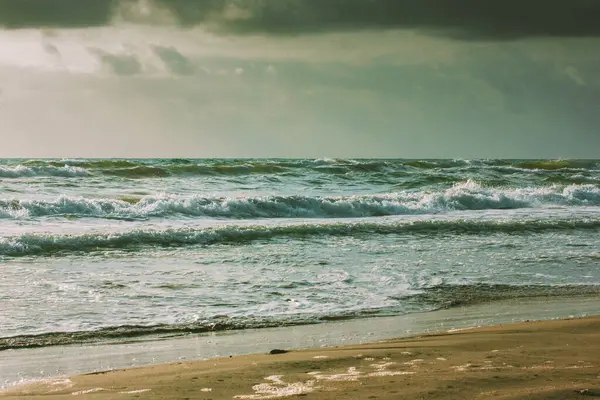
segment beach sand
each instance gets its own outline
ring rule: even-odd
[[[42,398],[47,399],[213,399],[266,399],[299,397],[305,399],[577,399],[600,397],[600,316],[587,318],[523,323],[444,332],[368,344],[298,351],[274,355],[266,354],[177,363],[60,378],[13,388],[0,393],[2,399]]]

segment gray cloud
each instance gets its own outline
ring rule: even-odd
[[[0,0],[0,25],[10,28],[51,27],[62,27],[69,28],[106,25],[110,22],[117,0]]]
[[[462,39],[481,39],[506,40],[536,36],[556,36],[573,37],[600,36],[600,2],[593,0],[317,0],[153,0],[154,7],[170,13],[181,25],[188,26],[206,24],[218,32],[240,34],[262,34],[285,35],[368,29],[406,28],[423,30],[430,33]],[[68,27],[97,26],[109,24],[116,10],[123,10],[134,4],[136,0],[0,0],[0,25],[11,28],[34,27]],[[138,21],[143,18],[133,12],[124,12],[124,16]]]

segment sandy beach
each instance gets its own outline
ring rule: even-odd
[[[0,394],[5,399],[43,398],[56,399],[90,398],[95,399],[269,399],[285,397],[301,397],[309,399],[459,399],[484,398],[507,399],[575,399],[600,396],[600,317],[585,318],[501,325],[472,329],[448,331],[368,344],[290,352],[283,354],[264,354],[179,363],[95,373],[55,379],[10,389]]]

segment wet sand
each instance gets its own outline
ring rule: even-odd
[[[305,399],[530,399],[579,399],[600,397],[600,316],[577,319],[524,323],[437,333],[375,343],[292,352],[274,355],[266,354],[177,363],[60,378],[10,389],[0,394],[3,399],[41,398],[48,399],[213,399],[266,399],[299,397]]]

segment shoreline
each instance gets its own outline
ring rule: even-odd
[[[56,376],[96,376],[88,374],[101,374],[142,369],[167,368],[174,363],[197,363],[228,359],[232,355],[236,359],[259,357],[275,347],[294,351],[288,354],[301,354],[306,352],[333,351],[341,345],[374,347],[382,342],[411,340],[412,335],[428,335],[435,331],[437,335],[450,335],[454,333],[501,327],[505,324],[528,320],[548,320],[583,317],[596,314],[600,319],[600,303],[597,297],[583,297],[556,300],[548,302],[543,299],[520,299],[401,316],[325,323],[316,325],[195,335],[167,340],[85,346],[61,346],[0,352],[0,375],[5,383],[5,390],[0,389],[0,397],[40,382],[56,382]],[[46,371],[42,376],[36,374],[39,370]],[[51,366],[58,366],[57,370],[47,369]],[[12,377],[5,376],[12,371]]]
[[[87,374],[50,380],[13,388],[0,393],[0,397],[13,400],[43,395],[58,400],[76,397],[106,399],[120,398],[243,399],[259,400],[300,396],[310,399],[353,399],[438,398],[565,399],[600,396],[600,363],[597,357],[600,352],[600,316],[508,324],[423,334],[405,338],[339,347],[294,351],[276,355],[260,354],[176,363]]]

